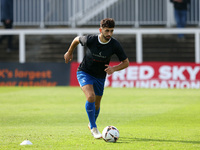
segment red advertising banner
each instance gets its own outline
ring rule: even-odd
[[[123,70],[116,72],[113,74],[109,76],[107,76],[105,86],[116,87],[123,87],[134,88],[132,87],[141,88],[186,88],[199,89],[200,87],[200,64],[193,63],[165,62],[146,62],[140,64],[134,63],[130,63],[129,67]],[[71,66],[71,78],[70,85],[74,86],[78,86],[78,83],[76,77],[76,71],[79,64],[77,63],[72,63]],[[119,64],[116,62],[111,62],[110,64],[111,66]]]

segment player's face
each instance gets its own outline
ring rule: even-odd
[[[111,38],[113,34],[114,28],[110,28],[104,27],[106,28],[101,28],[101,30],[100,31],[105,41],[111,40],[109,39]]]

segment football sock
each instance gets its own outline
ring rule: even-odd
[[[96,121],[100,111],[100,107],[98,110],[95,110],[95,121]]]
[[[91,129],[94,127],[98,127],[96,126],[95,117],[95,102],[91,103],[91,102],[86,101],[85,107],[90,123]]]

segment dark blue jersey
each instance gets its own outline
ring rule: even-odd
[[[80,42],[82,46],[86,46],[87,48],[86,53],[81,63],[78,68],[78,71],[83,71],[97,78],[105,78],[106,76],[106,72],[104,71],[106,67],[106,66],[104,65],[109,64],[111,57],[114,54],[116,54],[119,59],[119,61],[123,61],[123,60],[127,59],[127,57],[123,49],[118,41],[113,38],[112,38],[106,43],[102,43],[99,38],[98,35],[89,35],[85,36],[81,36],[79,39]]]

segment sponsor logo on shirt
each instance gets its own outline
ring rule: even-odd
[[[106,56],[102,56],[102,52],[98,53],[100,54],[94,54],[93,52],[93,56],[102,58],[106,58]]]

